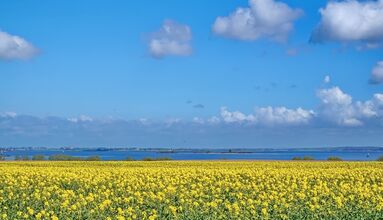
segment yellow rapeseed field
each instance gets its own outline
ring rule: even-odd
[[[193,161],[131,162],[81,162],[0,162],[0,219],[169,219],[383,219],[383,163],[375,162],[279,162],[221,161],[211,162]]]

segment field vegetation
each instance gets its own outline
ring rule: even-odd
[[[0,163],[0,219],[170,219],[383,219],[383,162],[311,162],[291,161],[259,162],[219,161],[213,162],[193,161],[134,161],[116,162],[94,161],[9,161]]]

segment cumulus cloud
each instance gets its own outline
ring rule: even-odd
[[[17,59],[27,59],[32,57],[37,54],[37,49],[30,43],[24,39],[20,37],[15,35],[11,35],[5,32],[1,31],[0,32],[0,59],[8,60]]]
[[[382,111],[383,103],[383,94],[374,94],[373,98],[364,102],[358,101],[354,102],[352,98],[349,94],[344,93],[339,87],[333,87],[326,89],[322,89],[317,92],[317,95],[321,102],[321,105],[319,109],[319,114],[322,119],[328,120],[334,122],[339,125],[346,126],[360,126],[364,124],[364,121],[373,118],[383,117]]]
[[[204,124],[205,122],[206,121],[202,118],[198,117],[194,117],[192,121],[195,123],[200,124]]]
[[[277,41],[286,41],[290,33],[293,29],[294,21],[303,15],[303,11],[300,9],[296,9],[290,8],[287,4],[272,0],[249,0],[249,8],[238,8],[228,16],[224,17],[217,17],[213,25],[212,29],[215,34],[229,38],[241,40],[253,41],[262,38],[268,38]]]
[[[339,87],[334,87],[329,89],[323,89],[318,91],[317,95],[320,100],[322,105],[320,111],[321,116],[324,116],[325,118],[335,122],[340,125],[348,125],[355,126],[363,124],[359,119],[356,118],[356,114],[354,106],[352,104],[352,97],[349,95],[344,93]]]
[[[313,32],[311,36],[311,42],[323,42],[327,41],[348,42],[363,42],[366,48],[376,48],[383,39],[383,0],[373,1],[365,1],[347,0],[345,1],[329,1],[325,8],[321,8],[319,11],[321,15],[321,20],[318,26]]]
[[[192,48],[191,44],[192,34],[191,29],[189,26],[181,24],[171,20],[165,20],[163,23],[161,28],[156,32],[152,33],[150,38],[148,48],[149,46],[149,51],[152,56],[156,58],[160,58],[168,55],[179,56],[189,56],[192,52]]]
[[[370,83],[373,84],[379,84],[383,83],[383,61],[379,61],[372,70],[371,73]]]
[[[255,120],[255,118],[253,114],[246,115],[243,113],[238,111],[234,111],[232,112],[228,110],[227,109],[226,107],[222,107],[220,113],[220,115],[223,121],[228,123],[237,122],[254,122]]]
[[[215,116],[212,117],[207,120],[209,122],[207,123],[213,124],[217,124],[221,122],[219,121],[221,121],[219,117]]]
[[[333,87],[318,90],[320,105],[315,111],[301,108],[273,107],[259,107],[249,114],[238,111],[231,111],[224,107],[220,109],[219,115],[205,118],[201,117],[195,117],[190,120],[183,120],[176,118],[154,121],[146,119],[126,120],[116,118],[100,119],[94,119],[84,115],[70,119],[57,117],[37,117],[17,114],[12,112],[0,113],[0,144],[15,146],[58,146],[56,144],[78,146],[135,146],[140,145],[148,147],[191,146],[215,146],[219,143],[223,146],[233,145],[238,146],[255,146],[251,144],[260,144],[264,147],[279,145],[284,146],[301,144],[305,146],[315,140],[326,145],[332,145],[336,139],[340,137],[338,144],[366,144],[381,143],[381,134],[383,130],[383,93],[374,94],[372,98],[366,101],[354,101],[350,95],[344,92],[338,87]],[[309,137],[310,142],[304,142],[305,138],[296,138],[298,134],[301,137]]]
[[[275,108],[268,106],[270,107],[257,108],[255,114],[256,120],[259,124],[268,125],[266,126],[275,125],[295,125],[306,124],[310,122],[314,115],[314,111],[310,110],[305,110],[301,108],[293,109],[289,109],[285,107],[273,107]]]
[[[319,107],[314,110],[309,110],[301,108],[291,109],[283,106],[275,107],[257,107],[254,112],[247,114],[240,111],[230,111],[225,107],[221,108],[219,117],[216,118],[216,122],[219,123],[223,122],[229,124],[234,123],[268,127],[271,126],[286,126],[309,125],[315,126],[319,121],[330,126],[337,125],[335,126],[354,127],[361,126],[370,123],[379,123],[383,122],[383,94],[378,93],[374,94],[372,98],[366,101],[354,101],[352,96],[342,91],[338,86],[328,88],[324,88],[317,91],[317,96],[320,101]]]
[[[0,117],[7,118],[15,118],[17,115],[17,113],[13,112],[2,112],[4,113],[0,113]]]
[[[286,126],[254,126],[246,124],[225,123],[217,116],[207,119],[197,119],[193,122],[180,122],[170,126],[164,121],[153,121],[149,124],[142,124],[139,120],[103,119],[95,119],[84,126],[82,124],[70,122],[66,118],[54,117],[37,117],[17,114],[14,118],[0,117],[0,146],[21,147],[35,146],[58,147],[68,146],[79,147],[130,147],[134,146],[145,147],[233,147],[289,147],[294,146],[298,147],[340,145],[379,145],[382,141],[383,126],[377,127],[366,127],[352,128],[336,126],[326,127],[304,126],[297,126],[293,128]],[[383,95],[375,97],[382,102]]]
[[[180,123],[182,122],[182,119],[178,118],[170,118],[166,119],[164,123],[169,127]]]
[[[237,111],[232,111],[234,112],[228,111],[226,107],[221,108],[220,114],[224,122],[229,123],[240,123],[245,122],[257,125],[273,126],[276,125],[294,125],[307,124],[313,117],[315,113],[311,110],[305,110],[301,108],[293,109],[289,109],[285,107],[274,107],[268,106],[270,107],[265,107],[257,108],[254,113],[247,115],[241,112]]]
[[[338,87],[331,87],[333,88],[319,90],[317,94],[318,94],[318,96],[324,104],[329,105],[343,105],[341,106],[350,105],[352,102],[352,98],[350,95],[346,94]]]
[[[75,123],[84,122],[92,122],[93,120],[93,118],[89,116],[85,115],[81,115],[78,117],[68,118],[68,121]]]

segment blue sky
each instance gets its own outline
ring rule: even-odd
[[[118,145],[152,145],[223,146],[270,147],[337,145],[381,145],[383,108],[381,97],[383,77],[383,50],[380,45],[383,38],[383,1],[350,1],[326,2],[254,0],[248,1],[187,1],[167,0],[150,2],[130,1],[41,1],[37,4],[31,1],[7,1],[2,4],[0,16],[0,86],[1,137],[0,144],[11,145]],[[294,141],[302,128],[313,134],[308,141]],[[321,129],[335,130],[342,134],[342,138],[333,137]],[[277,129],[292,129],[298,131],[279,136]],[[369,139],[352,137],[362,129]],[[142,129],[129,128],[133,122],[146,124]],[[180,134],[168,126],[181,126],[186,133]],[[178,135],[190,141],[172,142]],[[103,128],[97,134],[90,132],[95,126]],[[121,135],[111,138],[107,128]],[[149,143],[138,139],[138,135],[153,140]],[[24,44],[18,45],[15,37],[19,37]],[[58,117],[62,123],[55,121],[50,117]],[[81,122],[86,124],[76,133]],[[66,143],[69,132],[73,138]],[[275,142],[275,137],[280,137],[281,142]],[[321,141],[325,137],[330,139],[326,142]],[[130,124],[119,127],[119,123]]]

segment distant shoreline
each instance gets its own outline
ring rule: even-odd
[[[85,148],[0,148],[0,158],[8,160],[27,160],[36,157],[43,157],[47,158],[55,156],[73,158],[96,158],[102,160],[141,160],[145,159],[149,160],[161,158],[165,158],[173,160],[266,160],[270,161],[275,160],[334,160],[357,161],[367,161],[376,160],[383,156],[383,147],[336,147],[331,148],[288,148],[284,149],[266,148],[247,149],[233,148],[228,148],[224,149],[220,148],[199,149],[175,148]]]
[[[62,147],[58,148],[52,147],[0,147],[0,152],[19,151],[42,151],[40,150],[49,151],[90,151],[95,152],[116,151],[120,151],[127,152],[125,151],[136,152],[146,152],[169,153],[195,153],[204,154],[202,153],[211,154],[211,153],[218,154],[248,154],[268,152],[310,152],[361,152],[359,151],[368,152],[383,152],[383,147],[360,146],[358,147],[331,147],[299,148],[212,148],[214,147],[206,148],[166,148],[124,147],[94,147],[96,148],[88,147]]]

